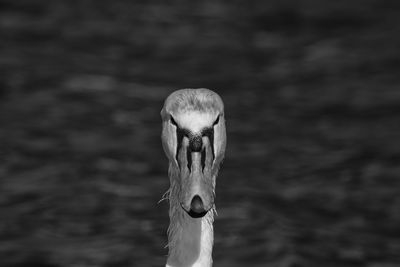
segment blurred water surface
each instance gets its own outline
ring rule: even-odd
[[[216,90],[225,100],[228,136],[227,156],[217,183],[217,211],[214,254],[215,266],[351,266],[386,267],[400,265],[400,166],[400,102],[399,5],[397,1],[253,1],[247,4],[236,1],[201,1],[187,5],[180,1],[61,1],[1,0],[0,8],[0,266],[162,266],[166,259],[166,231],[168,224],[168,202],[157,203],[168,187],[167,162],[161,147],[159,114],[164,98],[175,89],[205,87]]]

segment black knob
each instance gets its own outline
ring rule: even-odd
[[[190,135],[189,146],[191,151],[194,152],[200,152],[202,148],[202,137],[199,135],[192,135],[191,137]]]

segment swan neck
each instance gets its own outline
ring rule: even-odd
[[[168,246],[169,250],[167,263],[166,267],[212,267],[213,229],[213,224],[215,208],[211,209],[203,218],[192,218],[184,211],[179,202],[178,196],[180,186],[173,177],[170,177],[171,185],[169,197],[170,207],[169,213],[170,223],[168,230]]]

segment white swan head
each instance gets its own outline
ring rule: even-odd
[[[218,173],[219,166],[224,157],[226,144],[226,134],[224,112],[224,106],[220,97],[213,91],[206,89],[183,89],[174,92],[166,98],[161,114],[163,123],[162,132],[162,142],[164,150],[170,162],[170,166],[176,174],[173,179],[178,181],[171,181],[178,184],[178,196],[181,207],[192,217],[196,218],[204,216],[208,211],[214,207],[215,184],[215,180]]]

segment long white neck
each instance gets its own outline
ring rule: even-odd
[[[212,267],[212,262],[213,232],[214,208],[207,213],[203,218],[192,218],[183,210],[179,202],[179,193],[180,187],[177,183],[174,177],[170,177],[171,184],[169,195],[170,208],[169,212],[170,220],[170,224],[168,230],[168,245],[169,249],[168,258],[166,266],[169,267]],[[173,175],[173,171],[170,170],[170,176]]]

